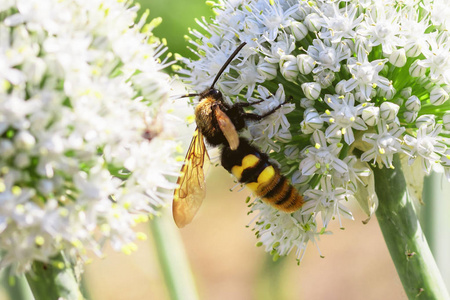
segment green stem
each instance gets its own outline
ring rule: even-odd
[[[46,264],[47,263],[37,262],[33,263],[32,270],[26,274],[26,278],[33,294],[36,300],[54,300],[58,299],[73,300],[83,300],[84,298],[79,289],[78,283],[71,265],[67,261],[62,254],[60,254],[52,260],[52,263]]]
[[[439,175],[433,172],[429,176],[424,177],[423,196],[423,201],[427,204],[420,208],[421,217],[421,222],[423,229],[424,233],[426,237],[431,250],[435,256],[434,249],[433,250],[437,236],[435,236],[436,230],[438,227],[439,216],[435,214],[441,212],[445,214],[447,212],[436,207],[436,203],[441,199],[436,199],[439,195],[440,189],[436,186],[439,184],[438,179]]]
[[[153,219],[150,225],[160,265],[170,296],[172,300],[194,300],[199,299],[195,284],[189,264],[179,232],[174,223],[170,215],[163,213],[160,217]]]
[[[395,155],[394,160],[394,169],[382,168],[384,169],[373,168],[375,180],[375,188],[379,201],[379,205],[376,215],[383,235],[391,256],[403,285],[405,291],[409,299],[450,299],[449,295],[424,236],[412,203],[407,195],[405,178],[402,172],[399,158]]]
[[[450,210],[450,205],[448,197],[450,194],[450,183],[446,180],[445,175],[441,173],[431,172],[432,173],[424,178],[423,199],[425,205],[421,206],[421,223],[423,227],[425,235],[437,264],[441,272],[443,279],[448,289],[450,286],[450,258],[448,254],[448,250],[450,246],[450,221],[448,217],[448,213]]]
[[[265,255],[265,259],[258,273],[257,278],[255,293],[255,299],[262,300],[270,300],[275,299],[282,300],[292,298],[289,292],[289,287],[284,283],[288,282],[285,268],[285,264],[286,260],[285,257],[281,257],[274,261],[272,255]]]
[[[2,270],[1,277],[2,285],[10,299],[15,300],[15,299],[26,300],[35,300],[32,294],[25,278],[26,277],[22,275],[18,276],[9,275],[11,274],[11,267]]]

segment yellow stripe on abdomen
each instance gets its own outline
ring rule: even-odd
[[[257,195],[261,195],[261,191],[266,185],[270,184],[276,173],[275,168],[271,165],[269,165],[260,173],[257,179],[257,182],[252,182],[247,184],[247,187],[254,191]]]
[[[248,168],[251,168],[256,166],[260,160],[258,157],[252,154],[249,154],[244,157],[240,166],[237,165],[232,167],[231,171],[234,176],[239,180],[241,179],[243,171]]]

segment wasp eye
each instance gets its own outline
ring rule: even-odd
[[[221,98],[222,94],[221,93],[218,89],[212,88],[210,91],[211,96],[213,96],[215,98]]]

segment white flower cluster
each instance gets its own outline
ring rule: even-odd
[[[192,42],[200,59],[196,61],[188,61],[186,74],[193,87],[201,90],[208,86],[221,65],[237,46],[243,42],[247,43],[217,84],[229,99],[235,99],[237,94],[248,99],[259,98],[265,100],[255,108],[257,112],[265,112],[286,100],[290,101],[279,112],[250,127],[250,132],[258,145],[280,163],[282,169],[305,196],[306,203],[301,210],[289,215],[277,211],[259,201],[253,202],[252,211],[259,211],[254,229],[266,250],[283,256],[296,247],[300,259],[309,240],[315,242],[318,235],[325,232],[330,221],[336,219],[341,223],[341,217],[353,218],[345,203],[355,197],[368,214],[374,213],[377,203],[373,190],[373,177],[371,167],[393,168],[393,155],[400,154],[412,165],[415,161],[422,164],[423,172],[428,173],[434,168],[441,168],[450,178],[450,103],[449,99],[450,85],[450,10],[445,0],[399,0],[365,1],[251,0],[243,1],[221,0],[215,8],[217,16],[209,23],[204,20],[200,24],[209,34],[204,35],[197,31],[192,32],[195,38]],[[319,216],[323,226],[318,225]]]
[[[26,271],[34,260],[47,261],[60,251],[65,251],[71,257],[86,257],[87,250],[100,254],[102,245],[108,240],[117,251],[129,252],[135,248],[134,240],[144,235],[135,232],[133,228],[138,222],[147,220],[165,200],[173,186],[167,177],[175,175],[178,167],[173,154],[177,151],[177,144],[170,136],[171,116],[166,113],[170,78],[161,71],[168,63],[158,61],[165,48],[151,33],[152,25],[145,25],[148,13],[135,23],[138,8],[129,1],[85,0],[9,0],[0,4],[0,238],[1,266],[12,265],[18,273]]]

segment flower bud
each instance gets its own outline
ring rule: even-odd
[[[362,112],[362,116],[361,116],[365,123],[370,126],[374,126],[378,123],[380,115],[380,108],[375,106],[371,106],[364,108]]]
[[[449,95],[443,88],[439,87],[438,87],[431,90],[430,95],[430,103],[437,106],[442,104],[448,100],[449,99]]]
[[[419,43],[416,43],[412,42],[414,43],[409,43],[404,47],[406,56],[409,57],[416,57],[421,54],[421,47]]]
[[[389,62],[393,65],[397,67],[402,67],[406,64],[407,58],[406,59],[405,49],[402,48],[400,49],[393,50],[389,57]]]
[[[303,83],[301,86],[303,92],[307,98],[313,100],[317,99],[320,95],[321,89],[320,84],[316,82],[310,82],[308,83]]]
[[[38,181],[37,187],[40,193],[44,195],[48,195],[54,191],[54,184],[52,180],[46,179],[42,179]]]
[[[310,74],[316,64],[313,58],[306,54],[301,54],[297,56],[297,63],[299,71],[301,74],[305,75]]]
[[[35,145],[36,141],[34,136],[32,135],[27,131],[19,131],[14,138],[14,143],[17,148],[23,150],[28,150],[30,149]]]
[[[295,37],[297,41],[299,41],[305,38],[305,37],[308,33],[308,28],[301,22],[296,21],[292,21],[290,25],[289,26],[290,33]]]
[[[281,57],[280,62],[280,69],[281,73],[286,80],[293,82],[295,82],[297,79],[299,71],[298,68],[296,61],[296,57],[292,55],[285,55]]]
[[[409,97],[405,104],[406,109],[410,111],[414,111],[417,112],[420,110],[421,106],[421,102],[417,96],[414,95]]]
[[[370,96],[370,99],[372,99],[376,97],[377,96],[377,92],[376,89],[372,88]]]
[[[427,133],[430,133],[433,129],[435,125],[435,116],[433,115],[427,114],[429,115],[423,115],[417,118],[416,123],[416,127],[419,128],[425,125],[427,128]]]
[[[27,76],[29,82],[34,84],[38,84],[43,81],[42,80],[46,70],[46,66],[45,61],[41,58],[35,57],[31,57],[25,61],[23,65],[22,70]]]
[[[397,115],[398,112],[400,107],[398,105],[391,102],[383,102],[380,107],[380,114],[381,118],[386,119],[384,120],[390,121],[394,120]]]
[[[400,94],[403,98],[407,99],[412,96],[412,89],[411,87],[407,87],[401,90]]]
[[[415,60],[412,64],[409,69],[409,72],[412,77],[418,77],[423,76],[426,72],[427,68],[424,67],[419,65],[418,62],[420,60]]]
[[[19,168],[25,168],[29,166],[31,162],[30,157],[25,153],[22,152],[17,154],[16,155],[14,158],[14,165]]]
[[[418,112],[416,111],[405,111],[403,114],[404,119],[405,117],[405,121],[409,123],[413,123],[416,119],[418,115]]]
[[[269,81],[275,79],[277,75],[277,65],[275,64],[270,63],[264,60],[262,60],[258,63],[257,67],[257,71],[259,75],[263,76],[265,80]]]
[[[446,170],[446,174],[447,180],[449,180],[450,182],[450,176],[449,172],[447,168],[450,167],[450,149],[447,149],[444,154],[444,155],[441,156],[441,163],[444,167],[448,167],[443,170]]]
[[[335,73],[329,70],[324,70],[322,71],[316,75],[313,76],[314,81],[318,82],[323,89],[325,89],[332,85],[333,82],[335,78]]]
[[[445,112],[443,116],[442,120],[443,118],[443,123],[444,127],[446,130],[450,130],[450,112],[446,112],[446,114]]]
[[[10,140],[4,139],[0,141],[0,155],[2,158],[3,159],[9,158],[11,156],[15,153],[15,149],[13,144]]]
[[[399,97],[391,101],[401,107],[401,105],[402,107],[405,101],[403,98]]]
[[[344,95],[345,93],[345,80],[342,80],[338,82],[335,86],[335,91],[337,94]]]
[[[422,77],[417,78],[415,84],[417,85],[421,85],[421,88],[425,90],[432,90],[435,86],[427,75],[420,76]]]
[[[316,130],[322,128],[323,124],[323,120],[322,119],[315,108],[307,108],[304,113],[304,120],[300,123],[302,132],[306,134],[310,134],[314,132]]]
[[[308,15],[312,12],[313,8],[312,8],[308,6],[301,6],[289,16],[295,20],[299,20],[303,21],[306,17]]]
[[[311,14],[307,15],[304,21],[304,26],[305,24],[309,31],[314,32],[319,32],[321,28],[320,21],[321,17],[316,13],[309,13]]]
[[[295,160],[299,157],[300,153],[300,149],[298,147],[294,146],[287,146],[284,152],[285,157],[291,160]]]
[[[392,100],[393,97],[396,93],[397,92],[395,88],[394,88],[392,84],[387,90],[382,89],[378,89],[378,95],[385,98],[387,100]]]
[[[304,108],[313,107],[315,102],[315,100],[313,100],[306,98],[301,98],[300,102],[300,106]]]

